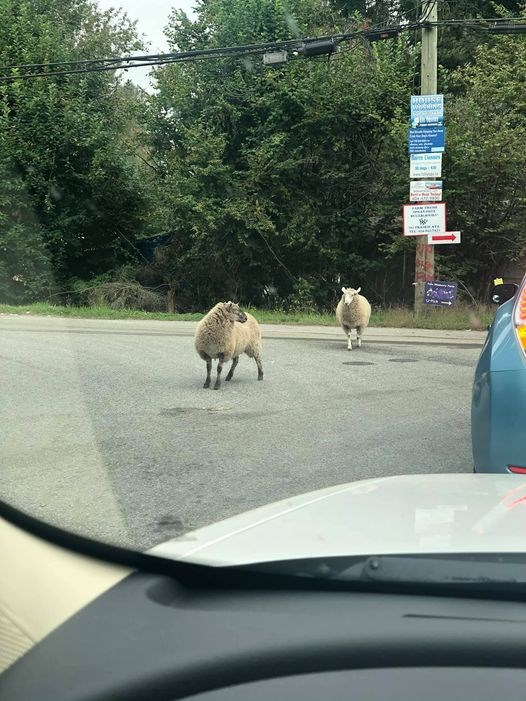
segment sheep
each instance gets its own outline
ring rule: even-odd
[[[251,314],[243,312],[236,303],[230,301],[217,303],[197,325],[194,340],[196,350],[200,357],[206,362],[207,372],[204,388],[210,388],[212,359],[218,359],[216,381],[213,388],[217,390],[221,384],[220,379],[223,363],[233,360],[225,381],[231,381],[241,353],[245,353],[250,357],[254,358],[258,369],[258,380],[263,380],[263,372],[261,360],[261,332],[257,321]]]
[[[360,295],[361,287],[357,289],[342,287],[342,297],[336,308],[336,317],[344,332],[348,337],[348,343],[347,350],[352,351],[351,332],[352,328],[356,328],[357,334],[357,346],[361,348],[362,334],[364,330],[368,325],[371,313],[371,307],[369,302],[364,296]]]

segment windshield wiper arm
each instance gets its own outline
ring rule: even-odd
[[[526,586],[526,556],[520,553],[502,554],[453,554],[422,555],[418,554],[406,555],[380,555],[302,559],[260,563],[247,565],[241,569],[324,581],[349,582],[363,582],[450,585],[458,586],[463,585],[487,587],[517,586],[521,587]]]

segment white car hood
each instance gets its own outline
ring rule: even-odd
[[[304,494],[267,505],[162,543],[147,552],[162,557],[218,566],[239,565],[304,558],[360,555],[446,553],[526,552],[526,478],[518,475],[468,474],[430,474],[401,476],[358,481]]]

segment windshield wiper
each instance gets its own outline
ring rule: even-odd
[[[452,585],[456,587],[464,585],[486,588],[524,588],[526,592],[526,555],[520,553],[500,554],[455,554],[422,555],[418,554],[340,557],[291,560],[246,565],[242,569],[263,573],[337,582]]]

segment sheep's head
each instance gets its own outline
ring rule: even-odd
[[[361,288],[355,289],[350,287],[348,288],[342,287],[342,292],[343,294],[342,299],[346,305],[350,305],[354,300],[357,295],[359,295]]]
[[[247,315],[241,310],[238,304],[230,301],[222,304],[225,311],[229,317],[233,321],[237,321],[244,324],[247,320]]]

